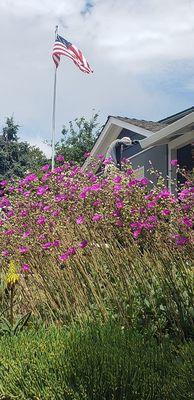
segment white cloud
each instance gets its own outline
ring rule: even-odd
[[[16,121],[22,125],[22,133],[26,139],[31,138],[41,146],[44,139],[50,137],[53,83],[53,66],[50,54],[53,42],[55,25],[59,24],[61,34],[82,49],[94,70],[94,76],[85,76],[68,59],[61,59],[58,75],[57,114],[57,132],[59,136],[62,124],[80,115],[91,115],[93,107],[101,112],[102,118],[106,118],[107,114],[121,114],[135,117],[158,118],[190,106],[190,85],[194,63],[193,43],[194,39],[194,0],[95,0],[89,14],[81,12],[87,8],[85,0],[11,0],[0,0],[0,51],[1,55],[0,74],[0,114],[1,124],[4,117],[14,112]],[[177,96],[177,89],[166,90],[161,81],[170,81],[175,75],[178,82],[183,80],[184,91]],[[148,81],[153,82],[149,88]]]

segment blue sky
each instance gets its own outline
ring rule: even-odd
[[[194,53],[193,49],[194,37],[194,0],[98,0],[94,1],[76,0],[27,0],[0,0],[0,50],[1,54],[0,77],[1,94],[0,99],[0,126],[2,127],[6,117],[14,113],[15,121],[21,125],[20,134],[21,138],[39,146],[48,154],[49,148],[44,143],[45,139],[50,140],[54,68],[51,57],[55,25],[59,23],[59,33],[82,50],[94,70],[94,74],[89,76],[80,72],[70,60],[63,58],[58,71],[57,102],[57,134],[59,138],[62,125],[75,118],[83,115],[89,118],[94,110],[100,113],[100,122],[104,122],[108,115],[118,115],[155,120],[159,119],[182,110],[194,104]]]

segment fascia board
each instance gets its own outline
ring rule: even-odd
[[[188,125],[189,125],[194,122],[194,113],[190,113],[190,114],[173,123],[151,135],[151,137],[140,140],[140,144],[143,150],[144,149],[159,144],[163,144],[167,143],[169,138],[171,137],[173,133],[177,132]]]

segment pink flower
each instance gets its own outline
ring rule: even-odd
[[[81,214],[76,220],[76,223],[79,225],[84,223],[85,219]]]
[[[30,268],[29,264],[23,264],[21,267],[21,269],[25,272],[27,272],[31,269]]]
[[[102,219],[103,217],[103,215],[101,214],[94,214],[94,216],[92,218],[93,221],[98,221]]]
[[[178,234],[176,235],[175,236],[175,240],[177,245],[184,245],[188,242],[188,238],[184,236],[182,236]]]
[[[46,218],[44,216],[40,216],[39,218],[38,216],[37,222],[36,220],[37,224],[42,225],[44,225],[46,221]]]
[[[139,229],[135,230],[132,234],[134,238],[135,239],[136,239],[140,236],[141,232],[141,231],[142,230]]]
[[[20,213],[21,218],[22,217],[26,217],[28,215],[28,211],[26,210],[22,210]]]
[[[90,152],[85,152],[84,154],[84,158],[86,158],[90,156]]]
[[[7,217],[10,218],[14,215],[14,214],[13,210],[9,210],[7,213]]]
[[[113,177],[113,182],[116,183],[120,183],[122,179],[122,177],[118,175],[118,177],[117,175],[114,179]]]
[[[4,233],[6,235],[10,236],[14,234],[14,230],[12,229],[7,229],[9,230],[5,230]]]
[[[50,248],[51,246],[52,248],[52,242],[46,242],[48,243],[44,243],[42,246],[43,249],[46,250]]]
[[[76,254],[76,250],[75,247],[70,247],[67,251],[67,253],[69,256],[74,255]]]
[[[37,195],[41,195],[40,196],[46,193],[49,189],[48,185],[44,185],[46,186],[41,186],[37,188]]]
[[[60,240],[59,241],[58,239],[53,242],[53,247],[59,247],[61,243]]]
[[[165,215],[166,216],[171,214],[171,211],[168,209],[163,209],[162,211],[163,215]]]
[[[177,159],[172,159],[174,160],[171,160],[170,164],[173,166],[177,166],[178,162]]]
[[[0,184],[2,187],[6,187],[8,183],[7,180],[2,180],[1,182],[0,180]]]
[[[68,260],[69,256],[67,253],[67,252],[64,253],[59,256],[60,261],[61,260],[64,261]]]
[[[116,202],[116,208],[121,209],[124,207],[124,204],[122,200],[120,200]]]
[[[50,168],[50,166],[51,165],[47,164],[41,167],[42,172],[43,171],[48,171]]]
[[[191,228],[193,226],[193,222],[192,219],[188,218],[189,217],[184,217],[183,220],[183,224],[187,226],[189,228]]]
[[[7,250],[3,250],[1,254],[2,254],[3,257],[5,257],[9,256],[9,251]]]
[[[152,201],[147,204],[147,208],[149,209],[155,207],[156,203],[156,201],[152,200],[154,201]]]
[[[103,160],[104,159],[104,155],[100,153],[97,155],[97,157],[98,159]]]
[[[24,246],[20,246],[19,248],[19,252],[22,254],[27,253],[29,250],[29,248]]]
[[[56,156],[56,161],[60,162],[64,162],[64,156],[60,154]]]
[[[149,184],[151,182],[145,177],[139,180],[139,181],[142,186],[145,186]]]
[[[52,212],[52,216],[57,217],[60,215],[60,210],[56,210]]]
[[[88,245],[88,239],[87,241],[86,239],[82,241],[79,245],[79,247],[83,249],[84,248]]]
[[[105,165],[108,165],[112,163],[113,161],[111,157],[108,158],[103,161],[104,166]]]
[[[52,174],[51,170],[50,172],[44,174],[41,179],[42,182],[46,182],[48,179]]]
[[[30,236],[31,232],[30,230],[27,231],[23,233],[23,238],[26,238]]]
[[[99,200],[97,200],[93,202],[93,206],[96,207],[100,206],[101,205],[101,201]]]
[[[133,170],[132,169],[128,169],[126,172],[126,175],[129,176],[133,174]]]

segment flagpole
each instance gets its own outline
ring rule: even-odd
[[[55,65],[54,82],[53,100],[53,105],[52,122],[52,171],[53,171],[55,163],[55,129],[56,131],[55,124],[55,120],[56,102],[56,92],[57,74],[57,68]],[[58,24],[55,28],[55,41],[57,36],[58,30]]]

